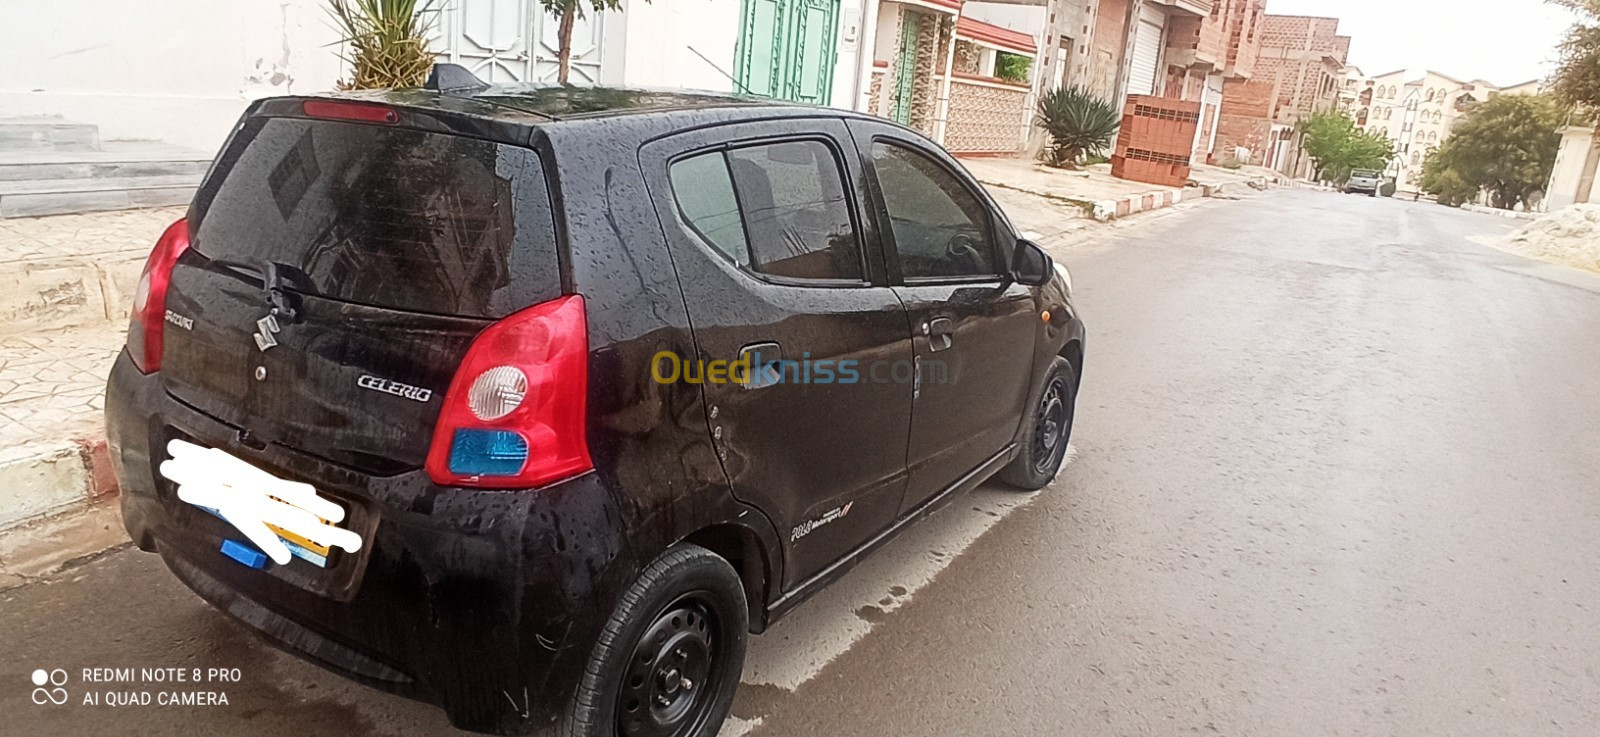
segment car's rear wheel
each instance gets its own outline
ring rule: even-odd
[[[998,478],[1005,483],[1029,491],[1041,489],[1055,478],[1062,464],[1069,446],[1073,424],[1077,386],[1077,377],[1073,367],[1066,359],[1058,357],[1053,360],[1034,406],[1016,458],[998,473]]]
[[[741,675],[747,639],[748,617],[742,583],[730,563],[708,550],[692,545],[679,545],[652,562],[625,593],[598,640],[569,713],[566,733],[572,737],[714,737],[725,720]]]

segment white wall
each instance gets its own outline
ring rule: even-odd
[[[1043,38],[1045,28],[1047,8],[1043,5],[1028,5],[1004,3],[970,1],[963,4],[962,15],[987,23],[1031,35],[1037,41]]]
[[[655,0],[651,2],[625,0],[622,14],[607,16],[606,40],[608,53],[605,62],[611,66],[603,71],[602,78],[608,83],[637,87],[671,87],[726,92],[734,91],[735,55],[742,8],[741,0]]]
[[[847,109],[862,109],[860,101],[870,85],[872,40],[875,36],[876,3],[871,0],[841,0],[837,37],[837,53],[832,86],[832,106]]]
[[[46,114],[100,126],[102,139],[157,139],[211,152],[218,147],[249,100],[274,95],[333,89],[343,70],[322,0],[0,0],[0,117]]]
[[[1573,126],[1565,130],[1545,202],[1546,208],[1553,211],[1575,203],[1579,197],[1579,187],[1590,151],[1595,142],[1593,129]],[[1591,183],[1591,202],[1597,201],[1593,194],[1600,194]]]

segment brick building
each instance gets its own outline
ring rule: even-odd
[[[1189,135],[1188,160],[1205,160],[1215,143],[1226,80],[1250,78],[1257,60],[1266,0],[1100,0],[1093,40],[1091,86],[1098,92],[1117,101],[1142,96],[1195,104],[1194,125]],[[1140,142],[1126,137],[1118,143],[1119,152],[1148,150]],[[1133,106],[1151,108],[1149,101]]]
[[[1212,155],[1219,160],[1234,158],[1253,164],[1268,166],[1295,176],[1310,176],[1310,163],[1298,146],[1295,130],[1296,123],[1318,112],[1336,107],[1344,84],[1351,38],[1339,35],[1337,18],[1268,15],[1263,16],[1260,32],[1260,49],[1252,78],[1228,80],[1224,88],[1220,129]]]

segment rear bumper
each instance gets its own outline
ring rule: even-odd
[[[127,533],[143,549],[156,551],[179,578],[204,599],[284,648],[338,673],[386,691],[440,705],[459,729],[516,735],[553,728],[559,722],[620,588],[612,579],[624,552],[612,498],[593,473],[531,493],[438,488],[420,471],[385,478],[365,476],[299,452],[273,445],[258,451],[240,445],[237,431],[168,397],[155,377],[140,374],[125,354],[117,360],[107,389],[106,415],[113,462],[123,489],[122,502]],[[156,473],[167,439],[176,436],[224,449],[281,476],[307,481],[350,508],[349,526],[362,533],[365,543],[358,554],[336,553],[325,571],[300,560],[255,571],[218,553],[223,539],[244,540],[231,526],[183,502]]]

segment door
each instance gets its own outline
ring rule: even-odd
[[[831,99],[831,89],[837,50],[837,29],[840,0],[745,0],[742,24],[737,46],[735,75],[737,91],[755,95],[825,106]]]
[[[890,118],[904,125],[910,125],[913,100],[917,77],[916,72],[917,42],[920,37],[921,14],[906,11],[901,14],[901,33],[899,53],[895,61],[895,88]]]
[[[543,6],[535,0],[456,0],[441,8],[433,34],[433,48],[449,61],[467,67],[481,80],[492,83],[540,82],[552,83],[558,78],[559,20],[542,10]],[[600,73],[600,42],[602,37],[603,14],[589,9],[574,23],[569,83],[581,85],[597,84]]]
[[[901,301],[885,283],[881,258],[870,256],[859,220],[862,170],[843,124],[836,120],[794,120],[722,127],[677,136],[648,144],[640,154],[689,310],[699,357],[658,357],[656,380],[692,381],[703,386],[711,436],[736,497],[766,512],[784,540],[784,589],[792,589],[888,526],[895,518],[906,481],[905,462],[911,410],[912,346]]]
[[[1004,276],[1016,237],[979,186],[947,154],[898,128],[866,121],[851,121],[849,125],[874,174],[877,210],[890,277],[910,319],[917,372],[908,455],[909,480],[900,514],[906,515],[1010,448],[1024,415],[1031,381],[1038,319],[1033,291]]]
[[[1128,95],[1154,95],[1159,94],[1157,86],[1161,54],[1163,49],[1166,18],[1160,11],[1142,8],[1136,30],[1128,89]]]

